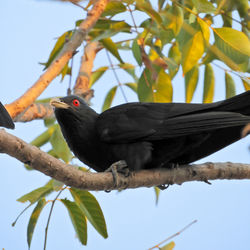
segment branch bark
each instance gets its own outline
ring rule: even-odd
[[[8,111],[13,118],[22,112],[35,101],[38,96],[45,90],[50,83],[61,71],[66,64],[72,57],[76,49],[80,46],[90,30],[93,27],[108,3],[108,0],[97,0],[94,4],[92,9],[88,12],[85,20],[81,23],[79,27],[74,33],[70,41],[65,44],[63,49],[52,63],[48,68],[40,77],[31,88],[30,88],[19,98],[10,104],[5,106]]]
[[[16,122],[28,122],[37,119],[46,119],[54,117],[54,113],[53,109],[49,103],[33,103],[26,109],[21,113],[14,118],[13,120]]]
[[[4,129],[0,129],[0,152],[5,153],[11,156],[41,172],[55,179],[75,188],[90,190],[109,190],[129,188],[150,187],[165,184],[180,184],[191,181],[203,181],[223,179],[250,179],[250,164],[230,163],[206,163],[198,165],[184,165],[174,169],[164,169],[142,170],[134,172],[127,178],[123,178],[117,187],[114,187],[113,178],[111,173],[94,173],[84,172],[71,165],[68,165],[42,151],[36,147],[28,144],[19,138],[7,133]]]
[[[89,91],[89,83],[92,71],[94,59],[95,59],[98,45],[98,42],[87,42],[89,43],[85,46],[83,55],[81,60],[81,64],[79,72],[74,89],[74,94],[81,96],[85,93]]]

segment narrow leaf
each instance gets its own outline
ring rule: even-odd
[[[183,73],[185,74],[195,66],[200,58],[201,58],[204,52],[204,42],[203,35],[201,31],[199,31],[184,45],[183,49],[182,58],[182,63]]]
[[[242,79],[241,79],[244,87],[246,91],[250,90],[250,82],[249,84],[250,78],[248,82],[246,80]]]
[[[132,44],[132,49],[133,55],[137,62],[139,66],[142,66],[142,57],[140,47],[138,44],[137,39],[135,39]]]
[[[220,38],[224,43],[228,45],[232,48],[236,50],[245,55],[250,56],[250,42],[248,38],[243,32],[227,27],[222,27],[224,28],[215,28],[214,31],[217,36],[215,36],[216,39]]]
[[[227,99],[236,95],[236,92],[235,83],[232,77],[226,72],[225,75],[226,92],[226,99]]]
[[[154,187],[155,194],[156,200],[156,206],[158,204],[160,192],[161,191],[158,187]]]
[[[138,85],[137,83],[124,83],[123,85],[127,86],[128,87],[136,93],[137,93],[137,89]]]
[[[130,75],[136,80],[138,80],[138,79],[135,73],[135,66],[133,64],[127,63],[121,63],[123,64],[119,64],[119,67],[125,71]]]
[[[58,157],[62,159],[65,163],[67,163],[72,159],[73,155],[72,155],[70,150],[67,144],[64,139],[60,129],[58,125],[50,138],[50,142],[54,150],[54,151]]]
[[[113,16],[115,15],[126,11],[126,7],[120,2],[110,1],[106,6],[105,10],[103,11],[102,16]]]
[[[175,36],[179,33],[182,26],[184,17],[182,8],[178,6],[175,4],[173,4],[165,14],[167,20],[165,28],[170,29],[172,29]]]
[[[197,65],[191,69],[191,70],[186,73],[185,78],[185,99],[187,103],[190,103],[192,100],[194,93],[196,89],[199,77],[199,69]]]
[[[108,68],[109,67],[104,66],[106,67],[101,67],[96,70],[97,71],[92,72],[90,80],[89,86],[92,87],[96,81],[100,79],[103,74],[105,73]]]
[[[213,69],[211,65],[209,64],[208,63],[205,67],[204,85],[203,96],[203,102],[206,103],[211,103],[213,101],[214,93],[214,89],[215,81]]]
[[[179,69],[179,67],[181,60],[181,53],[179,49],[179,43],[177,42],[173,44],[170,49],[169,52],[168,56],[172,63],[169,63],[168,61],[169,70],[169,74],[172,80],[177,73]]]
[[[112,40],[111,38],[104,38],[106,39],[101,39],[100,41],[105,48],[114,56],[118,59],[120,63],[123,63],[123,61],[120,56],[116,45]]]
[[[102,112],[108,109],[108,107],[109,109],[115,96],[117,90],[117,86],[115,86],[111,88],[107,94],[104,101],[102,108]]]
[[[106,224],[102,211],[98,202],[94,196],[89,192],[84,190],[79,190],[71,187],[70,191],[76,203],[80,208],[89,221],[94,227],[104,238],[108,237],[107,231]]]
[[[209,45],[210,34],[210,30],[208,24],[204,21],[201,19],[199,19],[197,20],[200,26],[203,36],[205,44],[205,45]]]
[[[64,204],[67,209],[72,223],[78,238],[83,245],[86,245],[87,243],[87,225],[86,218],[84,214],[81,210],[76,203],[66,199],[60,199],[60,201]]]
[[[175,244],[173,241],[164,246],[159,249],[161,250],[173,250],[175,246]]]
[[[156,80],[154,86],[153,84],[154,100],[156,102],[172,102],[173,90],[173,89],[170,76],[162,69],[161,69]]]
[[[199,14],[200,13],[208,13],[213,14],[216,10],[216,9],[213,5],[212,3],[207,0],[192,0],[193,3]]]
[[[45,186],[38,188],[24,195],[18,199],[16,200],[23,203],[29,201],[31,203],[33,203],[37,201],[41,198],[46,196],[52,192],[53,190],[53,180],[50,180]]]
[[[144,102],[153,102],[154,100],[152,85],[153,85],[152,75],[150,71],[146,68],[142,73],[139,79],[138,84],[138,90],[137,88],[138,97],[139,101]]]
[[[29,248],[30,248],[30,246],[32,239],[35,227],[37,223],[37,221],[39,217],[42,210],[46,204],[46,202],[45,198],[43,198],[39,200],[30,217],[27,229],[27,240]]]
[[[161,17],[157,11],[155,11],[149,2],[137,0],[137,5],[136,3],[137,10],[139,10],[144,12],[148,15],[160,26],[162,26],[162,23],[163,21]]]
[[[45,63],[41,63],[45,65],[44,71],[47,67],[48,68],[55,58],[59,53],[63,47],[66,42],[71,38],[73,32],[71,30],[69,31],[68,31],[63,34],[58,38],[56,43],[54,47],[49,56],[49,58],[47,62]]]

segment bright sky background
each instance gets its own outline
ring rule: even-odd
[[[89,225],[87,247],[81,246],[75,235],[72,225],[66,210],[60,202],[56,203],[49,230],[47,250],[85,249],[98,249],[143,250],[152,246],[178,231],[195,219],[197,223],[174,239],[176,246],[176,250],[188,249],[197,250],[219,250],[223,249],[232,250],[248,250],[250,245],[250,199],[249,195],[250,183],[247,179],[240,181],[213,181],[211,185],[195,182],[172,186],[160,194],[159,204],[155,206],[155,199],[154,190],[145,188],[108,193],[102,192],[94,192],[103,210],[108,228],[109,238],[105,240]],[[38,78],[42,72],[42,66],[37,62],[45,62],[55,42],[54,38],[59,36],[68,29],[72,29],[76,20],[83,18],[83,10],[67,3],[37,0],[20,0],[18,1],[0,1],[0,22],[1,34],[0,45],[1,51],[0,84],[1,88],[0,99],[4,104],[12,102],[27,90]],[[30,191],[45,184],[50,178],[37,171],[27,171],[20,162],[6,155],[0,155],[1,162],[0,171],[1,180],[0,237],[0,248],[8,250],[27,249],[26,236],[27,225],[32,208],[21,217],[13,229],[11,225],[15,218],[26,205],[16,202],[17,198]],[[223,162],[227,161],[249,163],[250,155],[248,149],[249,137],[201,161]],[[41,120],[25,124],[16,123],[16,130],[9,132],[29,142],[45,129]],[[97,83],[95,87],[95,96],[92,100],[93,108],[99,112],[103,101],[103,94],[116,83],[111,70],[102,81]],[[43,249],[44,232],[50,204],[43,210],[34,233],[31,249]],[[68,84],[67,80],[61,84],[56,78],[42,95],[42,97],[65,95]],[[224,72],[216,69],[216,100],[224,99]],[[180,76],[174,79],[174,101],[184,101],[183,80]],[[103,66],[107,61],[104,53],[95,63],[95,67]],[[201,94],[202,84],[200,83],[194,101],[201,102]],[[243,91],[239,78],[235,78],[238,93]],[[125,102],[122,97],[118,94],[114,104]],[[136,100],[132,92],[128,92],[129,101]],[[128,76],[118,71],[121,80]],[[124,57],[125,62],[131,60]],[[55,193],[50,198],[55,198]],[[77,72],[77,66],[73,73]],[[65,197],[64,193],[61,198]]]

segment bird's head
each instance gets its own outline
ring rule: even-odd
[[[50,101],[50,105],[51,105],[57,109],[65,109],[74,111],[78,112],[77,111],[83,108],[87,105],[84,100],[79,97],[72,95],[61,98],[54,98]]]
[[[91,118],[96,116],[96,112],[89,107],[83,99],[79,97],[74,95],[64,97],[60,98],[53,98],[50,102],[50,103],[55,109],[55,115],[59,123],[67,120],[67,122],[71,121],[72,123],[74,120],[83,121],[87,121],[89,118],[91,121]]]

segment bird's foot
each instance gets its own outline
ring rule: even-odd
[[[116,187],[118,187],[120,183],[125,183],[127,182],[126,178],[130,175],[130,172],[128,167],[126,161],[122,160],[117,162],[116,162],[112,164],[109,168],[104,171],[107,172],[111,172],[113,177],[114,185]],[[121,175],[118,174],[120,173]]]

